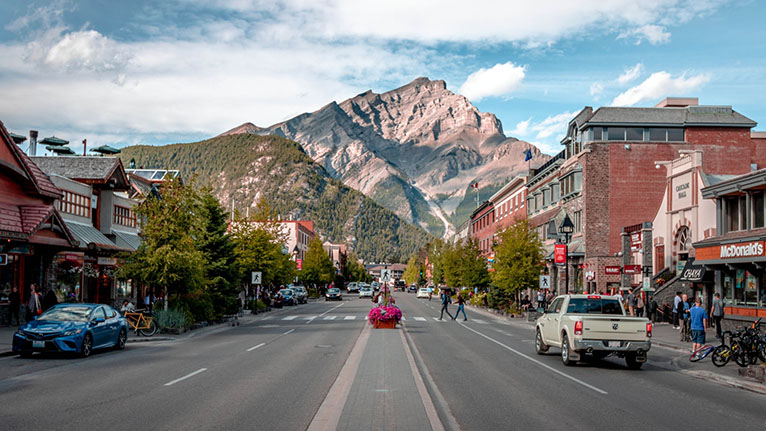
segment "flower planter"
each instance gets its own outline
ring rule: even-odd
[[[373,323],[374,328],[379,329],[395,329],[396,325],[396,321],[394,320],[388,320],[384,321],[380,320],[374,320]]]

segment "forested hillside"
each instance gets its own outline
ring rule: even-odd
[[[330,241],[348,243],[358,256],[366,261],[381,262],[405,261],[410,254],[430,239],[424,230],[403,221],[397,215],[333,178],[309,157],[297,143],[275,136],[259,136],[248,134],[238,134],[218,137],[195,143],[160,146],[135,146],[124,148],[120,156],[125,164],[134,159],[137,167],[179,169],[184,179],[200,186],[211,186],[215,194],[227,208],[231,208],[232,199],[237,210],[244,211],[248,206],[252,208],[262,198],[284,218],[313,220],[317,232]]]

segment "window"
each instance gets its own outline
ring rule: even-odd
[[[724,198],[726,230],[728,232],[736,231],[744,229],[742,221],[743,211],[741,211],[744,207],[744,197]]]
[[[543,208],[547,207],[549,205],[550,201],[550,189],[545,188],[542,192],[542,204]]]
[[[602,128],[600,127],[594,127],[590,129],[591,133],[589,134],[593,141],[598,141],[602,140]]]
[[[757,280],[753,274],[743,269],[738,269],[735,274],[735,278],[732,280],[729,276],[725,276],[725,285],[729,286],[733,305],[748,306],[757,306],[758,301]]]
[[[649,131],[649,140],[652,141],[658,141],[662,142],[666,141],[667,131],[667,129],[661,128],[650,128]]]
[[[582,171],[575,171],[568,174],[561,179],[561,197],[565,197],[571,194],[579,192],[581,189],[582,175]]]
[[[684,140],[684,129],[682,128],[671,128],[667,129],[667,141],[670,142],[683,142]]]
[[[124,226],[136,228],[136,219],[135,214],[132,209],[116,205],[114,207],[113,223]]]
[[[629,141],[642,141],[644,140],[643,135],[644,137],[644,129],[642,128],[627,128],[626,132],[627,134],[626,139]]]
[[[98,307],[93,313],[91,317],[91,321],[92,320],[99,318],[106,319],[103,308],[102,307]]]
[[[625,140],[625,135],[626,129],[618,127],[608,127],[607,130],[607,136],[608,134],[607,140],[612,141],[621,141]]]
[[[89,197],[67,191],[63,191],[63,197],[59,200],[58,200],[56,205],[58,210],[62,212],[83,217],[90,217],[91,202]]]
[[[575,211],[572,216],[572,220],[574,225],[574,233],[578,233],[582,231],[582,212],[581,210],[579,211]]]
[[[764,215],[766,207],[765,208],[766,203],[765,201],[766,191],[754,192],[751,198],[751,203],[753,207],[753,219],[752,228],[762,228],[766,226],[766,221]]]
[[[556,203],[560,198],[560,187],[558,183],[551,185],[551,203]]]

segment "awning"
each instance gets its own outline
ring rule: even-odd
[[[707,271],[705,265],[695,264],[694,258],[690,258],[687,261],[685,266],[681,273],[680,281],[697,282],[712,281],[712,277],[708,277],[709,280],[705,280],[705,276]]]
[[[134,251],[138,249],[141,243],[141,238],[136,234],[129,233],[113,230],[115,237],[115,243],[118,247],[129,249],[132,251]]]
[[[119,248],[116,244],[111,241],[101,232],[91,225],[87,225],[65,220],[67,226],[73,235],[80,243],[80,248],[92,248],[113,249],[118,250]]]

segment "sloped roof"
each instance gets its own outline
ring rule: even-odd
[[[635,124],[648,125],[654,124],[661,125],[675,125],[679,126],[697,125],[720,126],[754,127],[757,123],[732,109],[731,106],[690,106],[681,108],[648,108],[626,107],[602,107],[596,110],[591,117],[582,125],[608,125],[612,124],[623,125]]]
[[[26,179],[29,181],[36,192],[41,195],[53,198],[59,198],[62,194],[61,192],[34,162],[16,145],[2,122],[0,122],[0,138],[14,156],[26,175]]]
[[[80,243],[80,248],[87,248],[92,245],[92,246],[103,249],[118,249],[119,247],[111,241],[97,229],[91,225],[82,224],[74,222],[68,221],[65,223],[74,236]]]
[[[57,156],[55,157],[32,157],[33,161],[38,164],[43,171],[48,174],[54,174],[75,180],[92,183],[101,182],[105,182],[114,176],[117,176],[121,183],[127,185],[129,182],[121,161],[119,157],[87,156]]]
[[[37,232],[46,221],[53,219],[53,222],[60,227],[64,235],[71,245],[76,246],[77,241],[65,224],[57,211],[53,205],[41,205],[19,206],[8,203],[0,203],[0,231],[6,236],[27,239]]]

